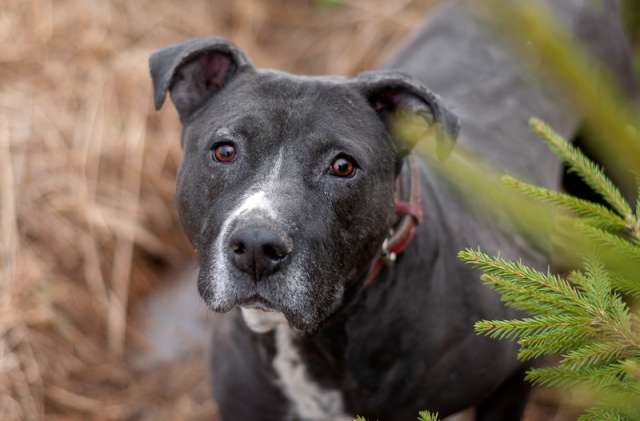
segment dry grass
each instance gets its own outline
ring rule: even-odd
[[[127,353],[136,337],[130,315],[145,294],[159,285],[162,274],[188,259],[191,252],[176,223],[173,207],[174,177],[180,156],[178,121],[171,106],[156,114],[152,109],[146,57],[154,49],[195,35],[221,34],[245,48],[256,64],[298,72],[351,74],[381,62],[407,31],[417,25],[433,0],[347,0],[339,7],[320,7],[318,2],[293,0],[241,0],[230,2],[194,0],[187,3],[165,1],[3,0],[0,9],[0,250],[0,411],[3,420],[146,419],[211,419],[215,409],[209,399],[203,360],[197,358],[150,372],[136,372],[126,362]]]

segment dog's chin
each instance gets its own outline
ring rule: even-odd
[[[215,299],[213,300],[209,297],[202,297],[209,309],[218,313],[226,313],[238,307],[242,310],[245,321],[250,329],[258,333],[264,333],[271,330],[276,327],[286,325],[293,330],[302,335],[313,335],[318,331],[322,323],[322,320],[310,320],[303,312],[273,304],[267,299],[258,295],[237,299]],[[270,319],[265,323],[263,319]]]
[[[236,306],[240,307],[244,318],[249,328],[259,333],[264,333],[280,326],[287,326],[299,334],[308,335],[316,333],[322,322],[314,319],[309,319],[305,313],[298,310],[285,307],[275,304],[263,297],[257,295],[247,299],[238,300]]]
[[[333,302],[323,305],[319,305],[317,300],[313,299],[311,295],[294,295],[292,291],[279,291],[254,285],[241,278],[227,283],[218,283],[208,275],[205,271],[201,270],[198,282],[198,290],[204,302],[213,312],[226,313],[237,307],[245,309],[271,313],[268,318],[274,314],[280,314],[290,328],[302,334],[314,334],[319,330],[324,321],[328,319],[339,306],[342,296],[342,292],[330,294]],[[254,313],[256,319],[261,313]]]

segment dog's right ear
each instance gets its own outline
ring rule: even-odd
[[[228,82],[240,72],[249,69],[254,70],[253,66],[244,53],[231,43],[221,38],[213,37],[211,38],[197,38],[161,49],[153,53],[149,59],[149,63],[153,87],[155,108],[160,109],[164,102],[167,90],[169,90],[174,104],[182,121],[184,121],[208,99],[224,88]]]

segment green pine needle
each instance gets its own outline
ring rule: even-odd
[[[549,387],[562,387],[589,386],[603,390],[623,390],[629,377],[624,368],[621,364],[617,363],[606,366],[598,367],[571,368],[565,366],[538,368],[532,369],[527,372],[525,379],[535,385]]]
[[[418,420],[421,421],[438,421],[438,413],[431,413],[428,411],[421,411],[419,414]]]
[[[564,313],[576,316],[580,316],[584,314],[584,310],[576,306],[574,302],[547,290],[543,288],[538,288],[537,285],[526,282],[512,282],[496,276],[486,274],[481,276],[481,281],[501,294],[501,300],[510,307],[531,313],[548,314],[552,314],[560,310]]]
[[[613,230],[622,230],[626,228],[625,220],[602,205],[583,200],[567,194],[553,191],[529,184],[510,176],[505,176],[501,179],[505,184],[533,199],[554,205],[571,212],[578,217],[588,218],[592,218],[600,224]]]
[[[574,172],[582,178],[584,182],[597,192],[608,203],[628,222],[634,216],[629,205],[620,192],[604,174],[598,166],[588,159],[576,148],[570,144],[541,120],[532,117],[530,124],[532,130],[544,140],[555,154],[557,155],[569,166],[570,170]]]
[[[520,349],[518,354],[518,358],[523,361],[533,359],[545,355],[557,354],[570,351],[571,350],[583,346],[593,339],[596,332],[586,324],[573,330],[567,329],[560,329],[526,337],[519,340]]]
[[[584,264],[585,268],[584,275],[586,279],[585,285],[586,289],[585,291],[596,308],[606,311],[610,305],[612,297],[612,290],[609,275],[604,266],[598,261],[594,259],[587,259]]]
[[[640,280],[633,280],[623,276],[614,276],[612,279],[612,284],[615,289],[634,298],[640,298]]]
[[[640,175],[638,178],[637,176],[636,182],[638,190],[637,189],[636,204],[636,218],[639,222],[640,220]]]
[[[438,421],[438,413],[432,413],[428,411],[421,411],[420,413],[419,411],[418,421]],[[359,416],[354,419],[354,421],[367,421],[364,417],[360,416]]]
[[[573,332],[589,327],[590,318],[551,314],[551,315],[538,316],[516,320],[505,320],[491,321],[487,320],[476,322],[475,327],[476,332],[483,334],[496,339],[518,339],[534,335],[538,335],[553,332],[558,332],[565,335],[569,332]]]
[[[628,349],[625,345],[621,344],[616,341],[608,341],[588,344],[569,353],[562,359],[561,366],[570,368],[574,370],[584,368],[603,365],[614,362],[624,357]]]
[[[479,251],[471,249],[466,249],[458,253],[460,259],[471,264],[485,273],[482,280],[489,285],[495,287],[502,294],[502,299],[518,308],[529,311],[536,310],[536,305],[540,303],[540,310],[551,310],[544,303],[552,304],[551,308],[560,309],[578,315],[582,315],[589,310],[581,293],[568,282],[553,274],[544,274],[528,267],[521,263],[510,262],[500,258],[493,258]],[[533,309],[528,303],[534,305]]]
[[[594,227],[588,224],[579,222],[573,224],[575,229],[580,231],[583,236],[594,243],[599,248],[605,250],[615,250],[616,254],[628,259],[628,264],[634,267],[640,269],[637,265],[640,265],[640,247],[619,236]]]
[[[603,407],[595,407],[589,409],[586,414],[581,415],[578,419],[578,421],[628,421],[628,418],[614,409]]]

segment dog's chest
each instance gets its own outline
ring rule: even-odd
[[[273,361],[273,365],[278,379],[278,384],[285,396],[289,399],[291,406],[290,416],[292,420],[300,421],[350,421],[354,418],[344,413],[344,403],[342,393],[338,390],[323,387],[312,378],[293,340],[289,326],[278,326],[275,330],[276,354]]]

